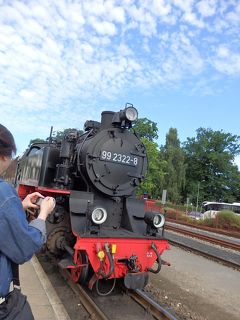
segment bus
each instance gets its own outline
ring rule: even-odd
[[[212,202],[204,201],[202,204],[202,211],[201,209],[203,219],[208,218],[215,218],[218,212],[224,210],[228,210],[232,211],[236,214],[240,216],[240,203],[235,203],[237,202],[232,203],[216,202]]]

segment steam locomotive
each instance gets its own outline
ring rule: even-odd
[[[148,161],[145,146],[131,129],[133,123],[138,117],[138,111],[130,104],[126,104],[125,108],[118,112],[106,111],[102,112],[101,122],[93,121],[86,121],[84,128],[84,133],[80,134],[77,130],[69,132],[61,141],[56,141],[51,138],[46,142],[32,144],[19,161],[17,166],[16,181],[19,195],[22,199],[29,193],[37,191],[46,196],[53,196],[56,200],[56,206],[54,212],[47,218],[47,234],[46,251],[55,257],[60,267],[70,269],[72,279],[76,282],[85,283],[91,290],[95,283],[100,295],[99,281],[111,279],[113,283],[112,290],[117,278],[122,278],[126,287],[132,289],[142,288],[147,284],[149,272],[159,273],[162,264],[161,255],[169,246],[163,235],[165,218],[161,213],[145,212],[144,207],[144,201],[136,198],[135,191],[146,175]]]

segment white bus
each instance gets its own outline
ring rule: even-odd
[[[228,210],[232,211],[236,214],[240,216],[240,203],[232,203],[216,202],[212,202],[204,201],[202,204],[202,210],[201,210],[203,215],[202,216],[203,219],[208,218],[214,218],[217,214],[220,211],[224,210]]]

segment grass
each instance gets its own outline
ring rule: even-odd
[[[218,213],[215,218],[211,219],[212,218],[207,218],[203,220],[198,220],[188,217],[183,213],[171,208],[166,207],[165,206],[164,211],[166,218],[172,219],[178,221],[182,221],[196,225],[208,226],[209,227],[236,231],[240,232],[240,216],[237,216],[234,212],[226,210],[224,210]]]
[[[240,216],[236,215],[234,212],[227,210],[223,210],[219,212],[214,220],[215,226],[218,228],[231,230],[240,231]]]

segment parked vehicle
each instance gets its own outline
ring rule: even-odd
[[[202,220],[203,219],[203,215],[202,212],[196,211],[190,211],[192,212],[187,212],[187,216],[194,219],[198,220]]]
[[[240,203],[233,203],[215,202],[210,202],[206,201],[202,203],[202,211],[203,219],[208,218],[215,218],[218,212],[222,211],[223,210],[229,210],[234,212],[235,214],[240,215]]]

